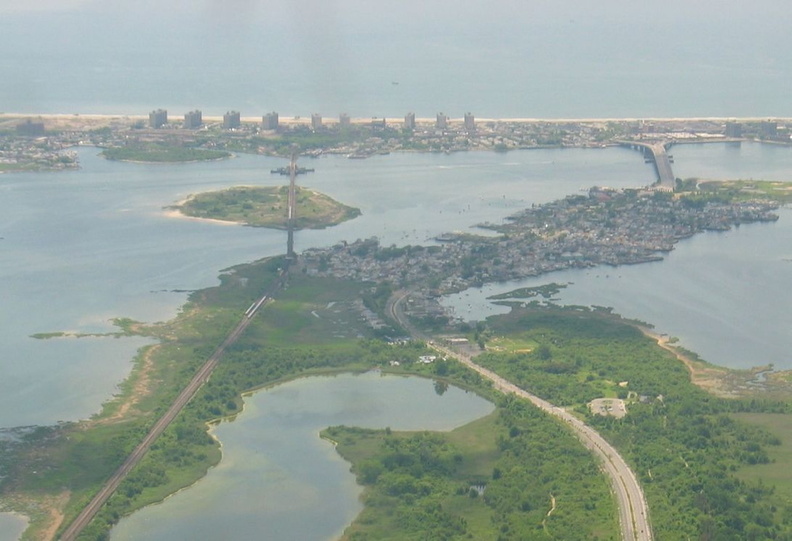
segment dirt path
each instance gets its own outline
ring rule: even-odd
[[[547,527],[547,520],[552,514],[556,509],[556,500],[553,494],[551,492],[550,496],[551,502],[551,508],[550,508],[542,522],[542,526],[545,532],[549,535],[549,531]]]
[[[124,418],[128,414],[132,407],[138,403],[142,397],[150,394],[151,376],[153,369],[153,355],[160,347],[159,343],[146,348],[142,356],[141,363],[135,382],[129,396],[121,405],[116,413],[109,419],[110,421]]]
[[[56,532],[61,525],[65,517],[63,511],[70,498],[70,491],[64,491],[53,499],[49,499],[44,503],[48,505],[47,510],[50,516],[51,521],[48,527],[42,530],[39,539],[46,541],[54,540]]]

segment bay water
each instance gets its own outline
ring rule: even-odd
[[[129,317],[151,322],[173,318],[191,290],[215,284],[220,269],[285,251],[284,232],[167,217],[163,208],[193,193],[238,185],[273,185],[283,180],[269,175],[269,169],[283,164],[283,160],[251,155],[213,163],[156,165],[108,162],[96,156],[98,149],[83,148],[79,151],[83,169],[74,172],[0,175],[0,264],[3,320],[0,362],[0,426],[7,427],[81,419],[94,414],[130,370],[132,356],[145,339],[107,337],[32,339],[34,333],[66,330],[84,333],[112,332],[111,317]],[[395,154],[359,161],[330,156],[307,163],[317,171],[300,179],[303,184],[363,210],[361,217],[336,227],[297,233],[297,250],[377,235],[386,244],[431,243],[434,236],[484,222],[498,222],[521,208],[559,198],[596,184],[617,187],[643,186],[654,180],[654,171],[637,152],[619,148],[518,151],[509,153]],[[785,209],[775,224],[746,225],[727,233],[706,233],[681,242],[664,262],[627,267],[601,268],[542,277],[538,282],[575,282],[561,294],[564,303],[613,305],[618,312],[654,323],[660,331],[682,337],[682,344],[712,361],[740,368],[773,361],[778,369],[789,365],[784,352],[790,319],[785,289],[790,270],[792,217]],[[791,154],[781,147],[746,144],[735,148],[722,145],[674,147],[676,176],[783,178],[792,170]],[[458,301],[447,301],[463,316],[471,299],[522,285],[506,284],[462,293]],[[489,313],[489,303],[482,300],[480,309],[468,309],[468,315],[477,319]],[[725,351],[707,349],[719,341],[728,344]]]
[[[27,527],[29,521],[24,517],[18,514],[6,513],[0,513],[0,541],[17,541]]]
[[[446,298],[445,302],[460,318],[478,320],[488,315],[508,311],[506,307],[492,304],[486,297],[524,287],[532,287],[553,282],[568,286],[556,297],[564,304],[612,306],[618,314],[655,324],[657,331],[680,338],[680,345],[697,353],[708,362],[733,368],[747,368],[772,364],[777,369],[792,369],[792,353],[789,347],[792,324],[792,290],[787,286],[792,280],[792,209],[780,208],[778,222],[744,225],[726,232],[707,232],[679,242],[663,261],[638,265],[562,271],[524,280],[471,289]],[[742,144],[680,145],[672,147],[675,175],[682,178],[792,180],[792,147],[753,143]]]
[[[0,175],[0,289],[4,324],[0,328],[0,427],[53,423],[84,418],[96,412],[128,372],[135,352],[146,339],[104,337],[33,339],[32,334],[53,332],[112,333],[111,318],[128,317],[150,323],[174,317],[190,291],[216,284],[218,272],[230,266],[285,252],[285,232],[167,217],[163,209],[193,193],[238,185],[278,185],[284,178],[268,173],[272,167],[283,165],[283,160],[258,156],[241,156],[228,161],[197,164],[155,165],[109,162],[97,157],[97,148],[80,149],[81,171],[59,173]],[[593,180],[623,186],[650,181],[652,173],[637,154],[624,149],[588,150],[577,149],[511,153],[506,156],[488,153],[438,154],[396,154],[363,161],[331,156],[308,163],[318,170],[299,181],[362,210],[362,216],[333,228],[297,232],[297,250],[378,235],[385,244],[427,243],[442,233],[486,221],[497,222],[526,205],[547,201],[578,190]]]

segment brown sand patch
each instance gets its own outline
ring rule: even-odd
[[[719,397],[732,398],[736,397],[740,394],[732,390],[727,382],[728,369],[708,365],[692,358],[669,343],[669,337],[655,333],[648,328],[639,326],[638,328],[647,336],[655,340],[659,347],[671,353],[686,366],[690,374],[691,382],[708,392]]]
[[[107,424],[121,421],[127,417],[132,411],[134,406],[145,396],[151,393],[152,373],[154,368],[153,355],[160,346],[159,343],[145,348],[142,354],[140,364],[135,373],[135,380],[131,390],[126,395],[124,399],[113,414],[96,421],[96,424]]]
[[[71,494],[69,491],[65,491],[57,496],[45,499],[42,504],[49,514],[50,520],[49,524],[46,528],[42,530],[38,539],[45,541],[54,540],[56,532],[61,525],[65,517],[64,513],[64,509],[70,498]]]

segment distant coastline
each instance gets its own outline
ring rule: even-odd
[[[476,117],[476,122],[533,123],[579,123],[636,122],[640,121],[661,122],[709,121],[714,122],[734,121],[739,122],[758,122],[766,120],[772,120],[784,122],[792,122],[792,117],[776,116],[708,116],[676,117],[633,116],[631,117]],[[103,114],[81,113],[29,113],[1,112],[0,121],[35,117],[56,122],[69,122],[82,121],[86,123],[104,123],[110,121],[139,121],[148,119],[148,114]],[[311,116],[293,115],[279,115],[279,124],[311,126]],[[384,120],[388,123],[404,123],[404,117],[389,117],[349,117],[352,124],[370,124],[372,120]],[[244,123],[260,123],[262,116],[240,116],[240,121]],[[204,122],[223,122],[223,115],[203,115]],[[415,117],[416,123],[434,123],[437,119],[430,117]],[[322,117],[324,124],[339,124],[340,120],[336,117]],[[449,116],[447,121],[457,123],[463,122],[463,116],[455,117]]]

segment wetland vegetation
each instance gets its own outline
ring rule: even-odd
[[[293,271],[287,288],[263,308],[245,335],[231,348],[213,376],[116,493],[82,537],[100,540],[119,518],[194,482],[220,459],[218,444],[206,433],[207,422],[239,412],[242,392],[299,376],[326,372],[380,369],[437,378],[439,393],[447,383],[469,388],[499,403],[495,414],[449,434],[404,434],[336,428],[327,431],[366,487],[365,510],[347,532],[348,539],[378,539],[383,528],[402,538],[441,538],[522,539],[549,535],[556,538],[611,538],[614,531],[613,502],[591,456],[557,422],[516,399],[497,398],[480,377],[454,361],[440,359],[428,365],[414,362],[428,351],[422,342],[385,343],[361,319],[362,299],[386,295],[371,284],[310,276]],[[733,538],[747,531],[776,540],[788,538],[792,513],[787,499],[751,467],[778,460],[779,468],[792,461],[787,454],[776,454],[780,439],[739,412],[789,418],[789,406],[779,401],[718,399],[694,386],[684,365],[633,326],[604,310],[532,306],[490,319],[475,330],[486,349],[478,361],[537,394],[577,412],[622,450],[645,485],[658,540],[690,535]],[[34,528],[25,537],[29,539],[52,523],[51,515],[34,511],[39,502],[69,494],[64,510],[67,521],[119,464],[152,422],[231,328],[248,305],[279,276],[284,261],[277,258],[224,271],[219,286],[195,292],[176,320],[155,326],[124,320],[118,323],[122,331],[154,337],[160,342],[146,349],[118,399],[107,404],[101,416],[86,422],[32,430],[6,444],[2,486],[3,501],[32,516]],[[600,396],[621,396],[628,401],[628,414],[623,420],[590,415],[585,403]],[[382,303],[367,302],[375,310],[384,310]]]

